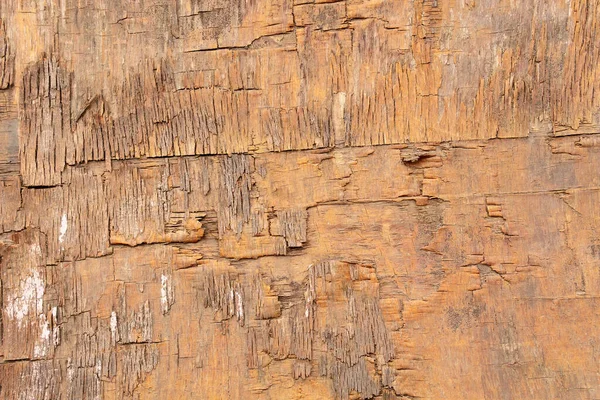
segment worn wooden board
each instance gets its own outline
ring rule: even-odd
[[[600,260],[600,3],[596,0],[527,1],[523,0],[354,0],[332,1],[262,0],[2,0],[0,10],[0,399],[325,399],[591,399],[600,397],[599,334]]]

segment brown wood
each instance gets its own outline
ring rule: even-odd
[[[342,0],[1,0],[0,13],[0,398],[13,400],[88,399],[600,399],[600,208],[600,1],[594,0]]]

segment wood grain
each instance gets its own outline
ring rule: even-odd
[[[596,0],[527,1],[523,0],[175,0],[2,0],[0,10],[0,399],[91,399],[591,399],[600,397],[599,335],[600,259],[600,3]]]

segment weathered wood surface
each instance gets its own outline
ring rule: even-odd
[[[1,399],[302,399],[345,398],[414,399],[600,399],[600,268],[600,2],[596,0],[355,0],[333,1],[263,0],[1,0],[0,5],[0,393]]]

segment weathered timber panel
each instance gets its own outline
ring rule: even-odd
[[[597,0],[344,0],[340,1],[254,0],[2,0],[0,8],[0,399],[99,399],[599,399],[600,258],[600,4]]]

